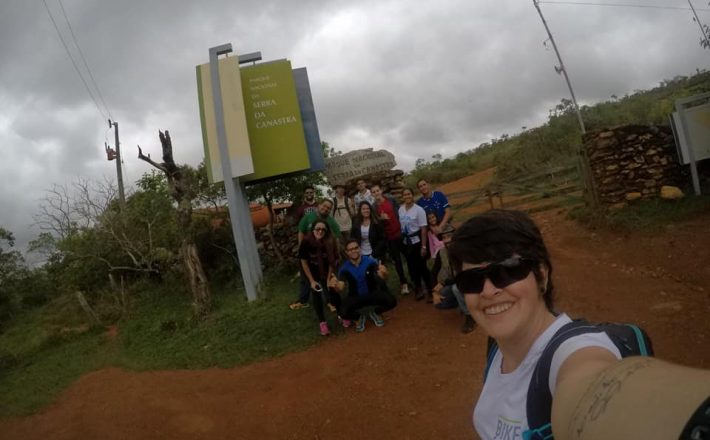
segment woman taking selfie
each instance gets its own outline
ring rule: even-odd
[[[615,333],[608,329],[612,324],[605,325],[574,322],[565,314],[556,314],[554,304],[551,260],[539,230],[527,214],[518,211],[492,210],[467,220],[455,233],[449,251],[456,273],[456,285],[465,297],[466,304],[476,322],[490,337],[491,344],[483,389],[474,410],[472,421],[481,439],[507,438],[540,439],[586,439],[669,439],[706,437],[690,437],[693,430],[702,429],[703,417],[710,416],[710,372],[669,364],[651,357],[629,356]]]

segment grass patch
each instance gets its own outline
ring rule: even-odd
[[[293,311],[286,306],[296,298],[298,285],[282,277],[280,282],[272,283],[267,299],[261,299],[248,304],[242,291],[220,292],[216,293],[214,311],[206,321],[198,322],[193,319],[189,299],[185,296],[177,300],[173,297],[155,297],[145,300],[129,320],[121,323],[119,333],[119,352],[115,365],[138,370],[187,368],[196,369],[215,366],[222,367],[231,367],[281,355],[288,352],[305,349],[318,341],[317,321],[311,308]]]
[[[241,365],[308,348],[322,339],[318,333],[316,316],[311,308],[292,311],[287,306],[297,295],[298,281],[285,274],[268,273],[265,299],[247,303],[243,289],[213,290],[214,309],[208,319],[197,322],[193,317],[189,294],[181,287],[140,283],[143,291],[134,293],[130,311],[119,324],[118,336],[112,339],[106,336],[103,327],[90,328],[74,297],[67,296],[17,318],[0,337],[0,417],[29,414],[52,401],[56,395],[83,374],[98,368],[114,366],[137,370],[164,369],[196,369],[216,366],[226,368]],[[331,323],[336,324],[334,315],[328,314]]]
[[[26,357],[18,364],[8,370],[3,371],[0,380],[0,416],[8,416],[29,414],[48,404],[63,390],[84,373],[93,370],[102,366],[102,355],[105,339],[99,332],[93,331],[64,340],[56,340],[50,345]]]
[[[593,210],[586,206],[581,206],[571,210],[569,214],[571,218],[591,227],[620,231],[647,230],[658,230],[667,224],[690,219],[699,214],[710,211],[710,196],[703,195],[701,196],[688,196],[679,200],[670,200],[656,199],[644,201],[618,210],[610,211]]]

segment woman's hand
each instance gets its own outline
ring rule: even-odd
[[[319,283],[314,280],[311,280],[310,283],[311,289],[315,291],[317,291],[322,290],[322,289]]]
[[[422,257],[426,257],[427,255],[427,247],[423,246],[421,248],[421,255]]]
[[[331,273],[329,277],[327,282],[327,286],[332,289],[336,288],[338,283],[338,280],[336,276],[332,273]]]
[[[385,266],[381,263],[380,263],[378,267],[377,274],[381,279],[385,279],[387,276],[388,272]]]

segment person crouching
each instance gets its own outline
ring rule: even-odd
[[[396,298],[390,293],[385,281],[387,274],[386,267],[370,256],[362,256],[358,240],[351,239],[346,242],[345,249],[347,259],[338,272],[338,276],[330,275],[327,286],[339,292],[344,291],[347,283],[347,296],[342,301],[340,312],[345,327],[352,320],[357,319],[356,331],[361,332],[365,330],[366,321],[368,317],[379,327],[385,325],[381,314],[394,308],[397,303]]]

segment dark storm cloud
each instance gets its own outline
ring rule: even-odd
[[[265,59],[290,58],[295,67],[307,66],[322,139],[343,150],[366,146],[391,149],[404,169],[434,154],[454,155],[505,133],[511,134],[546,121],[547,111],[569,95],[562,77],[554,74],[555,58],[532,2],[513,0],[454,0],[443,2],[369,0],[360,2],[308,0],[296,2],[281,0],[243,1],[148,1],[94,2],[63,0],[63,5],[104,98],[120,128],[128,184],[150,168],[135,158],[136,143],[158,157],[157,129],[170,129],[178,160],[196,165],[203,156],[194,67],[208,61],[208,47],[231,41],[237,54],[261,50]],[[79,176],[97,178],[114,175],[114,163],[103,159],[103,141],[113,144],[113,135],[86,91],[64,51],[42,2],[9,0],[0,5],[0,103],[0,143],[2,154],[0,165],[0,225],[15,231],[21,243],[37,232],[27,228],[43,189]],[[708,52],[699,49],[697,28],[689,12],[542,4],[582,105],[657,85],[662,80],[708,67]],[[58,0],[46,0],[68,44],[72,43]]]

